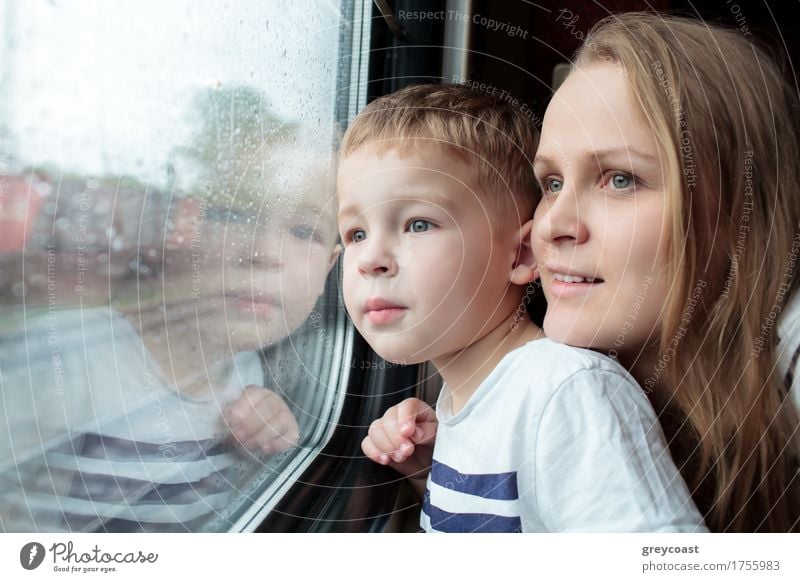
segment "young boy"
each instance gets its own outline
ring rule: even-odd
[[[607,356],[550,342],[528,317],[524,304],[537,267],[528,242],[537,189],[530,158],[536,150],[537,132],[525,114],[500,99],[460,86],[414,86],[372,102],[354,121],[344,137],[338,175],[339,229],[344,247],[344,298],[349,314],[360,333],[383,359],[408,364],[431,361],[444,380],[435,415],[420,399],[407,399],[373,424],[362,446],[369,459],[398,468],[424,494],[421,524],[426,531],[480,532],[579,531],[704,531],[703,521],[670,457],[653,408],[627,372]]]

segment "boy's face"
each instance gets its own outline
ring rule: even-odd
[[[341,160],[337,182],[340,208],[338,223],[344,249],[344,297],[347,309],[356,327],[378,354],[389,361],[411,364],[452,355],[473,343],[488,332],[508,314],[501,314],[501,305],[509,289],[509,278],[518,248],[515,238],[518,228],[511,225],[501,233],[492,219],[494,211],[478,185],[474,171],[462,160],[442,147],[422,145],[406,151],[389,150],[379,155],[368,146]]]
[[[274,343],[287,336],[305,321],[323,290],[325,280],[335,257],[335,230],[331,228],[333,217],[331,208],[323,209],[311,205],[288,209],[282,208],[277,203],[271,208],[265,209],[259,218],[229,223],[223,232],[218,233],[222,264],[219,291],[224,302],[225,329],[234,351],[256,349]]]
[[[226,340],[233,352],[259,349],[276,342],[287,336],[305,321],[323,290],[326,278],[336,256],[335,204],[327,194],[334,185],[331,180],[324,189],[288,193],[278,199],[238,210],[234,208],[207,206],[191,254],[186,254],[180,272],[168,273],[169,280],[179,285],[185,304],[198,304],[198,331],[212,343]]]

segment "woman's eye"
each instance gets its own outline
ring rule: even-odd
[[[413,233],[419,233],[427,231],[433,226],[428,220],[417,219],[412,221],[409,225],[408,230]]]
[[[615,189],[627,189],[632,187],[634,182],[632,177],[627,174],[617,173],[612,176],[610,182],[611,186]]]
[[[359,243],[366,239],[367,236],[365,230],[354,230],[350,235],[350,241],[354,243]]]
[[[634,175],[628,172],[616,171],[609,171],[603,175],[603,188],[607,187],[613,190],[617,190],[621,191],[634,189],[634,188],[643,186],[640,180]]]
[[[554,178],[547,178],[544,182],[545,190],[549,192],[553,192],[554,193],[560,191],[563,187],[563,183],[560,179]]]

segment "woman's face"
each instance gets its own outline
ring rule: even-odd
[[[667,293],[665,246],[667,238],[665,219],[665,159],[640,108],[632,101],[627,81],[620,68],[607,64],[597,64],[574,70],[558,90],[546,112],[540,146],[535,158],[535,170],[544,195],[536,210],[532,242],[548,304],[544,325],[545,333],[555,341],[617,353],[624,359],[636,356],[643,348],[657,340],[660,315]]]

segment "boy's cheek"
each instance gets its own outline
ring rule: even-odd
[[[353,308],[355,304],[354,292],[355,284],[350,281],[346,272],[343,278],[343,288],[342,290],[345,306],[348,312],[353,313]]]
[[[348,279],[353,277],[356,273],[357,267],[357,258],[355,253],[356,251],[351,247],[347,247],[342,250],[342,263],[344,282],[345,287],[349,284]]]
[[[342,291],[345,307],[347,311],[354,323],[358,323],[358,303],[354,295],[357,284],[349,280],[347,273],[346,271],[343,278],[343,289]]]

